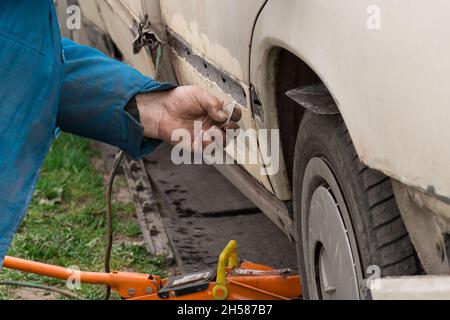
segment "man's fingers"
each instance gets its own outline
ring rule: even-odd
[[[242,116],[242,111],[237,107],[229,112],[233,112],[231,116],[225,109],[225,106],[223,102],[213,95],[202,89],[197,90],[197,97],[200,104],[207,114],[210,119],[214,122],[220,124],[224,124],[228,121],[237,123],[241,120]]]
[[[207,110],[206,110],[209,117],[215,122],[220,123],[224,123],[228,120],[228,116],[223,109],[223,103],[219,101],[219,104],[209,104]]]
[[[220,123],[225,123],[228,119],[228,115],[223,111],[224,106],[222,101],[221,101],[216,97],[210,94],[206,90],[200,89],[202,90],[197,91],[197,99],[204,110],[211,119],[215,122]]]

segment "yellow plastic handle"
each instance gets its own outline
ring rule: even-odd
[[[237,242],[238,241],[232,240],[222,252],[219,259],[216,283],[215,287],[213,289],[213,295],[216,300],[226,300],[228,297],[228,290],[226,280],[226,271],[227,263],[229,268],[238,268],[238,255],[237,251],[238,247]]]

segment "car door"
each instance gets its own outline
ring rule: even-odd
[[[79,0],[84,12],[91,13],[97,11],[99,12],[101,21],[103,25],[102,28],[111,38],[119,50],[123,57],[124,61],[136,68],[143,73],[150,76],[154,74],[154,65],[149,50],[142,50],[137,56],[133,52],[133,42],[137,35],[139,22],[143,19],[142,0],[95,0],[95,2],[91,0]]]
[[[185,84],[195,84],[203,87],[218,96],[226,100],[236,100],[243,110],[243,117],[241,125],[244,129],[256,129],[252,113],[250,99],[249,60],[253,27],[260,11],[264,6],[267,0],[230,0],[222,1],[200,0],[160,0],[163,19],[167,29],[168,37],[168,43],[171,49],[171,57],[174,68],[180,83]],[[269,190],[271,190],[269,179],[263,174],[264,166],[260,165],[245,164],[245,169],[265,186]],[[243,153],[256,152],[247,146],[256,143],[258,141],[252,141],[246,146],[237,151]]]
[[[121,0],[122,3],[127,7],[130,12],[138,17],[142,17],[143,15],[143,6],[142,4],[143,0]]]

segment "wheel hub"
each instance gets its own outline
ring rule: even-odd
[[[310,179],[308,188],[312,188],[309,205],[306,209],[307,216],[303,222],[303,236],[306,243],[304,249],[307,256],[305,263],[308,276],[308,290],[311,298],[316,299],[338,300],[349,299],[359,299],[360,295],[355,260],[349,236],[349,231],[343,217],[347,212],[343,198],[336,181],[329,168],[322,159],[313,159],[307,169],[307,175]]]

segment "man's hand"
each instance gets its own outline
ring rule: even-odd
[[[194,121],[202,121],[204,132],[213,129],[221,130],[232,129],[239,129],[237,123],[242,117],[241,111],[236,109],[231,120],[225,127],[221,128],[223,124],[227,122],[228,116],[224,111],[224,103],[206,91],[198,87],[188,86],[183,87],[179,87],[169,91],[143,94],[137,95],[136,99],[140,115],[142,125],[144,126],[144,134],[147,138],[151,138],[165,141],[171,143],[177,143],[170,140],[173,132],[178,129],[185,129],[189,131],[194,140]]]

